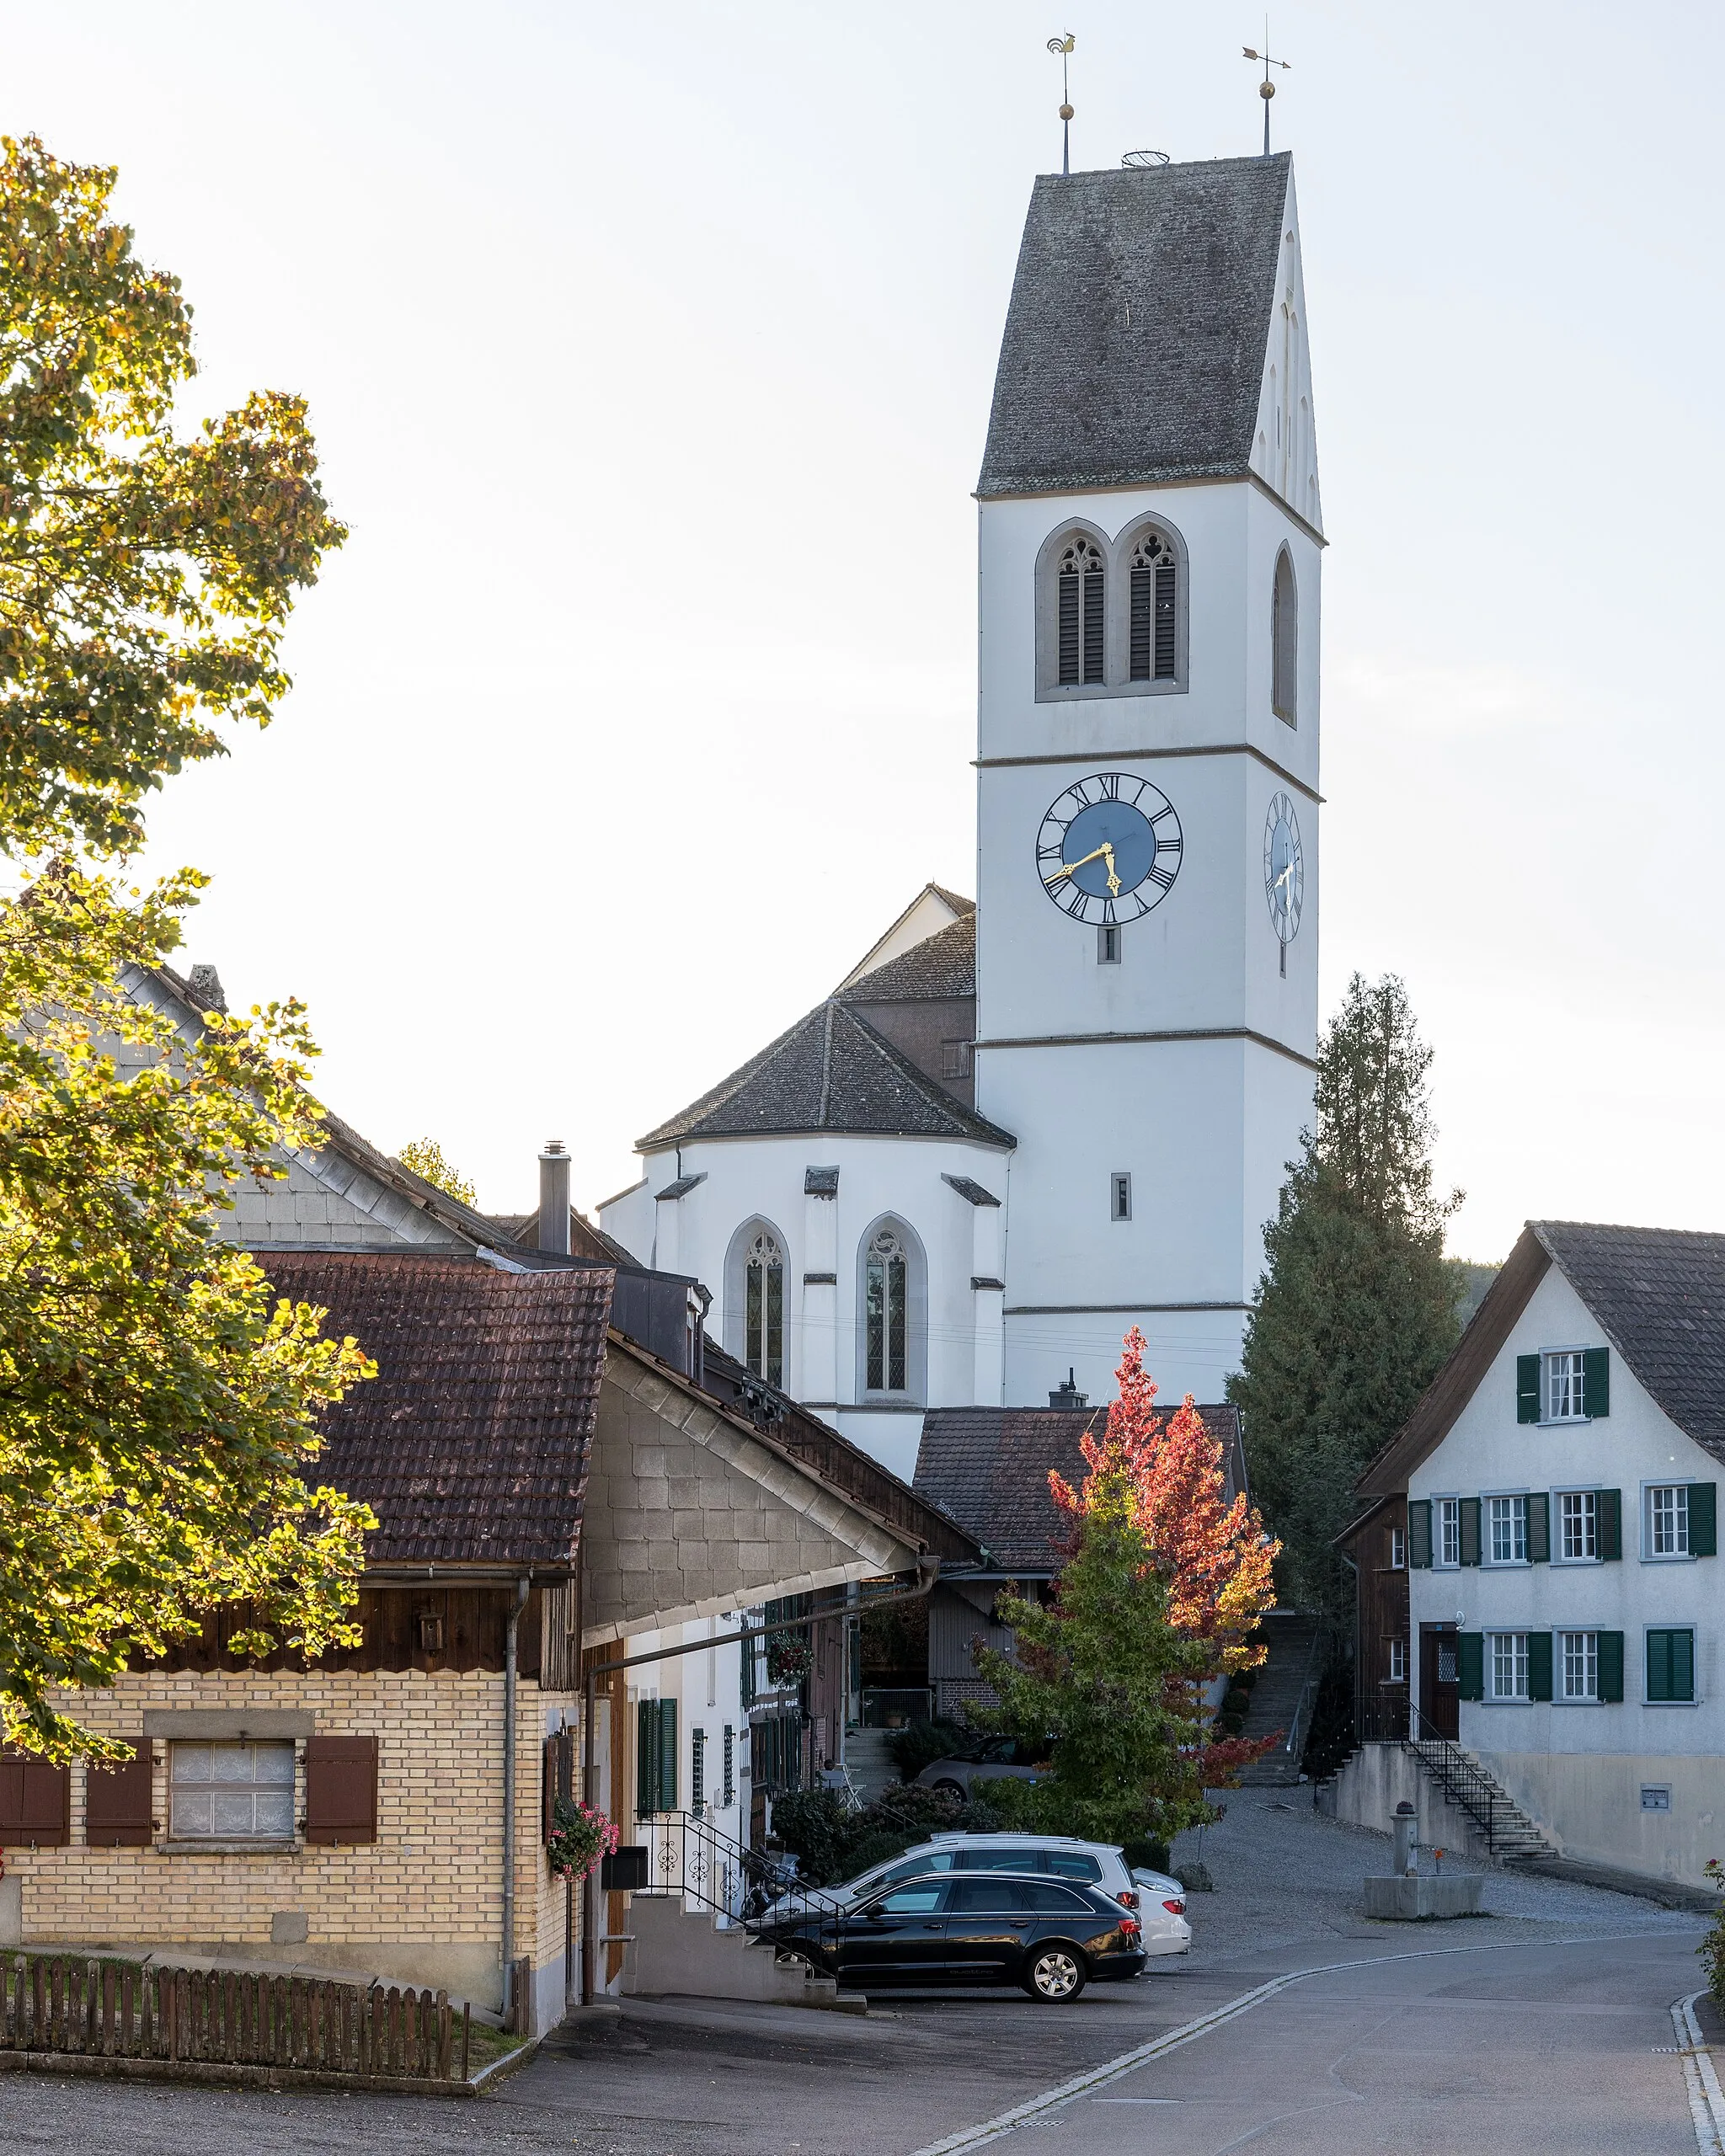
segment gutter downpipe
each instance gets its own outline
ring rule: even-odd
[[[502,2009],[505,2029],[511,2026],[515,2009],[515,1816],[516,1709],[518,1661],[517,1640],[519,1621],[530,1593],[530,1576],[521,1576],[516,1582],[516,1601],[510,1614],[506,1631],[504,1753],[503,1880],[502,1945],[503,1961]]]

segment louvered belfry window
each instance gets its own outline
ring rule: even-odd
[[[1129,678],[1135,681],[1172,680],[1176,672],[1176,558],[1171,545],[1161,532],[1146,531],[1135,542],[1130,561]]]
[[[1093,542],[1081,534],[1074,536],[1061,550],[1057,575],[1058,648],[1057,681],[1061,685],[1103,684],[1104,677],[1105,577],[1103,554]]]
[[[747,1253],[745,1273],[745,1361],[750,1371],[777,1387],[783,1382],[783,1256],[774,1237],[764,1230],[755,1237]]]

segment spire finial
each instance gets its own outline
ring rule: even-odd
[[[1059,111],[1063,125],[1063,176],[1070,176],[1070,122],[1074,115],[1074,109],[1070,102],[1068,78],[1068,58],[1076,48],[1076,36],[1068,31],[1063,37],[1051,38],[1047,41],[1047,50],[1060,56],[1062,61],[1062,100]]]
[[[1264,50],[1261,52],[1248,47],[1242,48],[1242,56],[1254,61],[1262,61],[1264,70],[1263,78],[1258,88],[1263,109],[1263,155],[1268,157],[1271,150],[1270,127],[1270,101],[1275,94],[1275,86],[1271,78],[1272,67],[1289,71],[1290,64],[1283,60],[1274,58],[1270,52],[1266,15]]]

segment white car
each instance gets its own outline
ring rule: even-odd
[[[1049,1874],[1099,1887],[1140,1918],[1145,1952],[1152,1957],[1186,1952],[1190,1945],[1192,1933],[1185,1915],[1185,1892],[1176,1879],[1141,1868],[1129,1868],[1119,1847],[1062,1837],[1004,1831],[1000,1833],[943,1833],[842,1884],[819,1890],[814,1897],[824,1907],[850,1907],[873,1892],[905,1880],[940,1871],[991,1870]],[[782,1900],[787,1907],[797,1899],[794,1890]]]

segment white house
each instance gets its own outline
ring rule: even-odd
[[[1220,1398],[1263,1265],[1262,1233],[1311,1113],[1316,1033],[1320,507],[1299,231],[1290,160],[1277,156],[1038,179],[1008,310],[979,488],[978,904],[929,887],[827,1000],[724,1082],[639,1139],[643,1179],[601,1209],[604,1228],[644,1262],[695,1275],[713,1288],[726,1348],[908,1476],[925,1407],[1039,1406],[1073,1373],[1078,1390],[1106,1397],[1125,1330],[1141,1326],[1165,1392]]]
[[[1725,1848],[1725,1614],[1717,1560],[1717,1486],[1725,1457],[1725,1235],[1557,1222],[1530,1223],[1450,1358],[1403,1430],[1368,1470],[1359,1491],[1370,1507],[1346,1539],[1361,1577],[1361,1689],[1373,1710],[1405,1685],[1415,1738],[1456,1740],[1567,1854],[1699,1885],[1705,1860]],[[1403,1636],[1370,1613],[1394,1608],[1381,1583],[1405,1562],[1407,1604]]]

